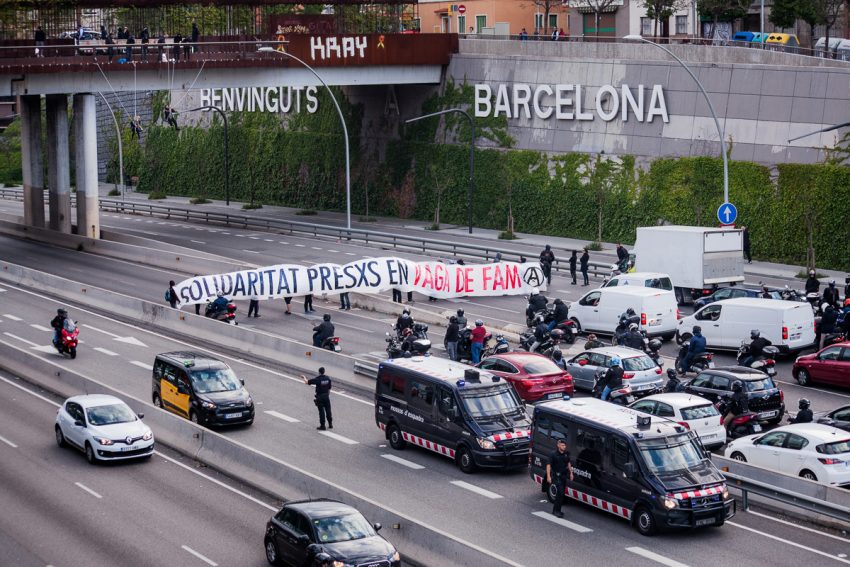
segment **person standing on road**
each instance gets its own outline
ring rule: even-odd
[[[308,294],[304,296],[304,313],[316,311],[315,310],[312,305],[313,301],[313,296],[312,294]]]
[[[284,297],[285,305],[285,315],[289,316],[289,315],[293,314],[291,312],[291,305],[292,297]]]
[[[481,354],[483,350],[483,345],[487,332],[482,320],[479,319],[475,321],[475,327],[471,332],[471,351],[473,364],[478,364],[481,359]]]
[[[444,340],[444,344],[449,358],[453,361],[457,361],[457,348],[459,337],[459,330],[458,321],[456,316],[450,316],[449,323]]]
[[[169,286],[165,293],[165,300],[169,303],[171,308],[176,308],[178,301],[178,296],[176,290],[173,288],[176,284],[174,280],[169,281]]]
[[[546,467],[546,479],[548,484],[555,486],[555,495],[552,514],[561,519],[564,515],[561,509],[564,500],[567,476],[572,483],[574,479],[573,471],[570,462],[570,454],[567,450],[566,439],[558,439],[556,446],[556,450],[551,454]]]
[[[332,381],[325,373],[325,368],[320,366],[318,376],[308,380],[305,375],[300,376],[303,382],[308,385],[315,387],[315,395],[314,402],[318,409],[320,425],[316,428],[323,431],[326,430],[326,423],[328,429],[333,429],[332,415],[330,399],[330,393],[332,386]]]
[[[551,285],[551,277],[552,267],[555,260],[555,256],[551,249],[550,245],[547,244],[542,252],[541,252],[539,257],[540,263],[542,269],[548,285]]]
[[[816,272],[815,269],[809,269],[809,276],[805,283],[805,294],[815,293],[819,293],[820,283],[816,276]]]
[[[748,227],[744,226],[742,227],[743,233],[742,232],[743,244],[743,252],[748,264],[752,263],[750,248],[750,237]]]
[[[340,294],[340,305],[339,309],[344,310],[350,310],[350,300],[348,291]]]
[[[569,259],[569,268],[571,279],[572,279],[571,284],[575,286],[577,282],[576,280],[577,270],[576,272],[578,258],[577,255],[577,251],[573,250]]]
[[[583,253],[580,259],[580,267],[583,278],[583,286],[588,286],[589,284],[588,270],[589,260],[589,253],[586,247],[583,249]]]
[[[254,316],[256,318],[260,317],[259,312],[259,301],[255,298],[251,298],[249,301],[248,317]]]
[[[397,288],[393,288],[392,291],[392,301],[398,303],[402,303],[402,292]]]

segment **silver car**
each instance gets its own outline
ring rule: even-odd
[[[613,346],[592,349],[582,352],[571,359],[567,363],[567,370],[573,378],[575,389],[592,390],[597,370],[610,368],[612,357],[617,356],[621,359],[624,372],[624,377],[632,387],[633,396],[640,397],[660,392],[663,387],[662,369],[654,363],[652,359],[642,351],[622,346]]]

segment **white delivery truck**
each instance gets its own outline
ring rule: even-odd
[[[671,226],[639,227],[634,248],[637,272],[660,272],[668,274],[673,284],[677,302],[681,304],[709,294],[718,286],[744,282],[743,233],[742,229],[701,227],[670,225]]]

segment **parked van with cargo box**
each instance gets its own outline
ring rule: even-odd
[[[630,308],[634,309],[635,313],[640,316],[640,329],[646,331],[648,336],[661,336],[665,339],[672,339],[675,335],[679,313],[674,294],[669,291],[628,285],[601,288],[588,292],[578,300],[571,303],[569,311],[570,319],[574,321],[580,331],[613,334],[619,322],[620,315]]]
[[[680,343],[690,339],[694,325],[700,326],[709,348],[737,350],[743,342],[750,343],[750,331],[756,329],[784,354],[796,352],[812,347],[815,343],[815,319],[809,303],[770,299],[744,297],[718,301],[704,307],[693,314],[680,320],[676,338]]]
[[[387,360],[380,363],[376,382],[375,417],[378,427],[383,430],[392,448],[398,450],[404,449],[407,444],[413,444],[453,459],[463,472],[470,473],[479,468],[523,468],[528,465],[530,420],[523,403],[511,384],[497,376],[463,364],[435,357],[413,357]]]
[[[711,461],[695,433],[673,421],[594,399],[574,399],[539,403],[533,410],[531,476],[543,489],[550,501],[555,499],[554,487],[545,483],[546,466],[558,439],[566,439],[574,478],[566,483],[566,496],[630,521],[642,535],[652,535],[662,528],[690,528],[721,525],[736,514],[735,504],[728,492],[724,478]]]

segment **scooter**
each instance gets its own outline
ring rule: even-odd
[[[773,357],[779,354],[778,348],[771,346],[764,347],[764,356],[759,357],[748,365],[751,368],[762,371],[771,377],[776,376],[775,361]],[[750,343],[743,341],[738,351],[736,360],[739,366],[743,366],[743,362],[750,354]]]
[[[205,317],[220,321],[227,323],[234,323],[236,315],[237,307],[234,303],[230,302],[227,303],[225,310],[217,310],[214,306],[214,302],[208,302],[205,309]]]
[[[704,352],[697,355],[691,362],[690,367],[687,371],[693,370],[696,371],[701,371],[707,368],[714,368],[714,364],[712,360],[713,356],[710,352]],[[689,348],[689,341],[682,342],[682,344],[675,362],[675,369],[681,374],[685,374],[686,370],[683,367]]]
[[[566,334],[562,329],[554,328],[540,347],[538,347],[538,352],[550,358],[555,349],[560,349],[560,345],[564,340]]]
[[[432,344],[427,335],[428,326],[420,323],[415,323],[413,329],[407,328],[403,330],[400,334],[392,334],[388,332],[386,340],[388,344],[386,350],[389,358],[398,358],[403,356],[407,351],[412,356],[424,356],[430,349]]]
[[[734,439],[762,432],[762,427],[758,420],[758,414],[751,412],[746,413],[735,417],[727,430],[727,437]],[[718,411],[724,419],[727,414],[730,410],[730,400],[726,397],[722,397],[716,405]]]
[[[485,336],[485,346],[487,346],[482,356],[489,356],[495,354],[502,354],[510,352],[510,346],[508,342],[502,334],[498,334],[495,338],[495,344],[490,348],[488,344],[490,335]]]
[[[658,338],[654,338],[646,342],[646,350],[647,354],[655,363],[659,368],[663,368],[664,363],[661,355],[660,350],[662,346],[662,341]],[[668,369],[668,376],[670,371]]]
[[[624,383],[622,387],[610,392],[607,401],[617,405],[621,405],[625,406],[634,402],[635,398],[632,393],[632,389],[630,385]],[[594,385],[592,391],[593,398],[601,399],[602,389],[600,383],[608,368],[600,368],[595,374]]]
[[[54,346],[60,354],[65,354],[69,355],[71,359],[75,359],[77,354],[79,329],[74,321],[67,320],[60,332],[60,336],[58,342],[54,342]]]
[[[340,338],[336,336],[332,336],[325,339],[322,343],[321,348],[335,352],[341,352],[341,347],[339,343]]]
[[[526,323],[527,327],[532,328],[536,327],[541,321],[547,324],[553,320],[554,316],[554,310],[552,307],[548,306],[544,309],[534,311],[530,311],[530,305],[528,305],[526,309]]]
[[[573,344],[578,336],[578,332],[575,321],[568,319],[557,323],[553,330],[557,329],[564,332],[563,341],[567,344]]]

